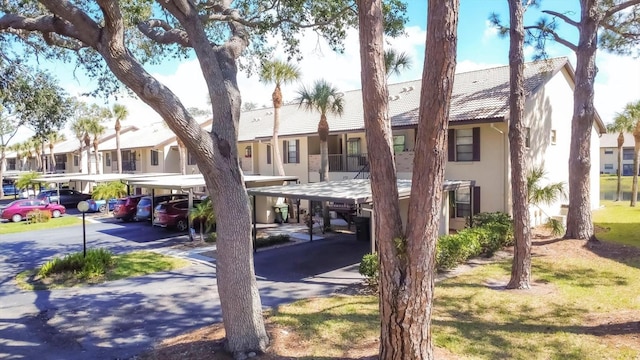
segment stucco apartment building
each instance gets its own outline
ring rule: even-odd
[[[600,173],[605,174],[618,174],[618,144],[617,140],[620,133],[606,133],[608,134],[603,134],[599,140],[600,148]],[[624,133],[624,141],[622,149],[622,176],[629,176],[633,175],[634,140],[633,135],[629,133]]]
[[[449,196],[451,204],[451,228],[458,228],[470,212],[511,212],[510,163],[508,132],[509,66],[492,68],[456,74],[449,121],[448,154],[445,176],[447,180],[474,180],[476,185],[472,191],[462,190]],[[526,88],[525,117],[530,165],[544,165],[548,182],[568,181],[568,169],[574,82],[574,69],[565,57],[528,63],[525,67]],[[367,153],[375,150],[367,149],[364,129],[361,90],[344,92],[345,106],[343,116],[327,115],[330,129],[329,145],[329,180],[369,177]],[[279,141],[286,175],[297,175],[302,183],[319,181],[320,159],[320,143],[316,128],[321,114],[306,111],[297,104],[289,104],[281,107]],[[389,108],[398,177],[410,179],[414,155],[421,82],[418,80],[389,85]],[[271,175],[275,173],[272,145],[273,109],[258,109],[241,113],[238,150],[241,158],[241,166],[245,173]],[[568,200],[561,200],[540,210],[532,208],[532,220],[534,224],[546,221],[546,217],[560,214],[560,206]],[[599,116],[592,132],[592,160],[595,165],[599,162],[599,135],[606,131]],[[592,166],[591,194],[599,194],[598,167]],[[598,196],[592,196],[592,209],[599,206]]]

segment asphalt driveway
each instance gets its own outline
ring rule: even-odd
[[[178,270],[111,282],[97,286],[59,290],[30,292],[17,289],[13,283],[13,276],[22,269],[33,267],[54,256],[81,249],[81,227],[72,227],[39,232],[5,235],[0,240],[0,359],[118,359],[129,358],[147,349],[159,340],[222,320],[217,295],[214,262],[192,261],[192,265]],[[367,243],[357,242],[352,234],[328,239],[262,251],[255,254],[255,267],[264,307],[269,307],[299,299],[330,294],[347,284],[360,281],[357,264],[368,248]],[[186,240],[186,236],[177,236],[169,232],[158,232],[145,224],[111,224],[88,224],[87,241],[89,247],[106,247],[117,253],[140,249],[161,249]]]

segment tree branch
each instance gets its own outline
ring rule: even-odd
[[[139,31],[149,38],[161,44],[178,44],[184,47],[192,47],[189,40],[188,34],[184,31],[172,28],[167,22],[157,19],[151,19],[146,21],[142,22],[137,25]]]
[[[527,26],[523,28],[526,30],[536,29],[542,32],[542,33],[551,35],[555,41],[565,46],[575,52],[578,49],[577,46],[570,42],[559,36],[555,31],[540,27],[541,26]]]
[[[625,38],[638,38],[640,37],[640,33],[626,32],[621,32],[619,28],[619,27],[614,26],[603,21],[600,25],[607,30],[608,30]]]
[[[75,51],[88,47],[81,42],[75,39],[66,39],[62,37],[58,34],[50,32],[46,32],[42,34],[44,40],[48,45],[55,46]]]
[[[606,11],[603,18],[605,20],[607,19],[616,13],[621,11],[632,6],[640,4],[640,0],[628,0],[613,6]]]
[[[68,1],[64,0],[39,0],[43,5],[54,14],[54,26],[56,26],[56,30],[52,32],[79,40],[89,46],[94,47],[99,42],[100,26],[82,10]]]
[[[547,10],[543,10],[542,12],[561,19],[568,24],[569,24],[575,27],[579,27],[580,26],[579,22],[577,22],[571,19],[567,16],[561,13],[555,12],[557,11]]]
[[[52,44],[60,46],[65,43],[68,45],[72,43],[68,40],[64,42],[61,38],[56,39],[50,34],[54,33],[80,41],[72,47],[75,48],[94,45],[89,39],[88,34],[80,34],[72,24],[65,20],[61,19],[54,15],[46,15],[30,18],[14,14],[6,14],[0,18],[0,30],[4,30],[15,34],[21,36],[21,31],[32,32],[38,32],[42,33],[44,40],[48,42],[53,40]]]

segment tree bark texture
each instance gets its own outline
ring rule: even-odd
[[[622,150],[624,142],[624,132],[620,132],[617,141],[618,150],[617,159],[617,184],[616,197],[616,201],[620,201],[622,198],[621,182],[622,170]]]
[[[115,125],[116,152],[117,154],[117,168],[118,174],[121,174],[123,169],[122,162],[122,154],[120,146],[120,138],[121,124],[119,119],[117,117]]]
[[[596,66],[597,32],[603,14],[598,8],[598,0],[581,0],[581,25],[579,29],[579,41],[576,53],[577,58],[575,76],[574,102],[569,163],[569,207],[567,217],[567,227],[565,238],[588,240],[595,240],[592,221],[591,206],[590,175],[591,161],[590,151],[591,145],[591,135],[595,118],[594,97],[594,83],[597,70]]]
[[[57,165],[56,158],[55,160],[55,155],[53,150],[54,148],[54,144],[51,144],[49,148],[50,149],[50,153],[51,161],[52,171],[55,171],[55,169]]]
[[[280,177],[285,175],[282,156],[280,150],[279,142],[278,138],[280,121],[280,110],[282,106],[282,96],[281,89],[279,84],[277,84],[272,96],[274,107],[274,115],[273,134],[272,139],[273,159],[277,173]]]
[[[524,8],[521,0],[509,0],[510,18],[510,48],[509,53],[510,75],[510,104],[509,135],[511,175],[511,186],[512,190],[515,246],[510,280],[507,285],[507,289],[529,289],[531,278],[531,239],[527,182],[527,174],[528,165],[525,143],[524,103],[525,99],[524,86],[524,56],[523,52],[524,38],[524,29],[523,20]]]
[[[322,141],[322,137],[321,135],[320,148],[321,158],[320,177],[320,181],[329,181],[329,168],[328,151],[328,147],[327,134]],[[323,232],[331,227],[329,210],[328,206],[328,202],[322,202]],[[326,124],[326,118],[323,114],[324,123]],[[328,134],[328,123],[326,133]]]
[[[380,349],[380,359],[433,359],[431,331],[431,317],[435,262],[435,247],[438,235],[446,150],[446,141],[450,100],[455,69],[457,19],[459,4],[457,0],[429,1],[427,28],[426,53],[421,93],[420,113],[412,182],[412,194],[409,207],[406,235],[402,236],[402,222],[400,218],[395,166],[393,159],[392,137],[388,114],[388,95],[384,70],[381,2],[377,0],[362,0],[359,5],[361,60],[365,125],[368,148],[377,150],[369,152],[374,209],[381,264],[380,281],[381,342]]]

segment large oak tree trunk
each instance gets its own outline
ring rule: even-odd
[[[591,161],[591,135],[595,118],[594,97],[594,84],[596,72],[597,29],[600,21],[601,13],[598,9],[598,1],[592,0],[581,0],[581,25],[579,29],[579,44],[576,51],[577,58],[575,76],[574,103],[569,161],[569,207],[567,217],[567,227],[565,238],[588,240],[596,240],[594,234],[591,210],[591,181],[590,177]]]
[[[431,315],[435,266],[435,247],[438,235],[445,161],[449,108],[455,68],[457,18],[459,5],[458,0],[430,1],[428,11],[426,53],[421,93],[420,113],[412,182],[412,194],[409,207],[406,236],[402,237],[402,222],[400,217],[391,129],[388,117],[388,95],[384,70],[382,39],[383,34],[381,0],[361,0],[359,4],[361,63],[365,125],[368,148],[377,150],[369,152],[375,221],[375,233],[379,240],[380,260],[380,298],[381,330],[380,359],[432,359]]]
[[[278,137],[280,121],[280,110],[282,106],[282,95],[281,90],[279,85],[277,85],[272,95],[272,98],[274,106],[274,113],[273,134],[272,138],[273,160],[274,161],[277,175],[281,176],[285,175],[282,156],[280,150],[279,142]]]
[[[195,158],[207,185],[217,218],[218,252],[216,275],[228,350],[234,352],[265,351],[268,341],[262,314],[262,307],[254,273],[253,254],[251,243],[251,220],[249,202],[239,164],[236,144],[241,101],[236,79],[237,71],[235,59],[248,44],[243,38],[234,36],[229,42],[229,46],[212,48],[193,5],[186,1],[162,3],[183,25],[198,58],[210,94],[214,120],[210,134],[203,131],[174,94],[149,74],[130,54],[124,46],[124,33],[121,16],[117,4],[109,1],[99,1],[103,11],[110,16],[106,18],[102,35],[96,47],[115,76],[164,118],[168,125],[184,143]]]
[[[530,289],[531,271],[531,240],[526,172],[528,163],[525,144],[524,123],[524,102],[525,98],[524,87],[524,60],[523,47],[524,43],[523,6],[521,0],[509,0],[510,16],[510,48],[509,53],[510,75],[510,100],[509,139],[510,148],[511,182],[513,205],[515,247],[510,280],[507,285],[507,289]]]

